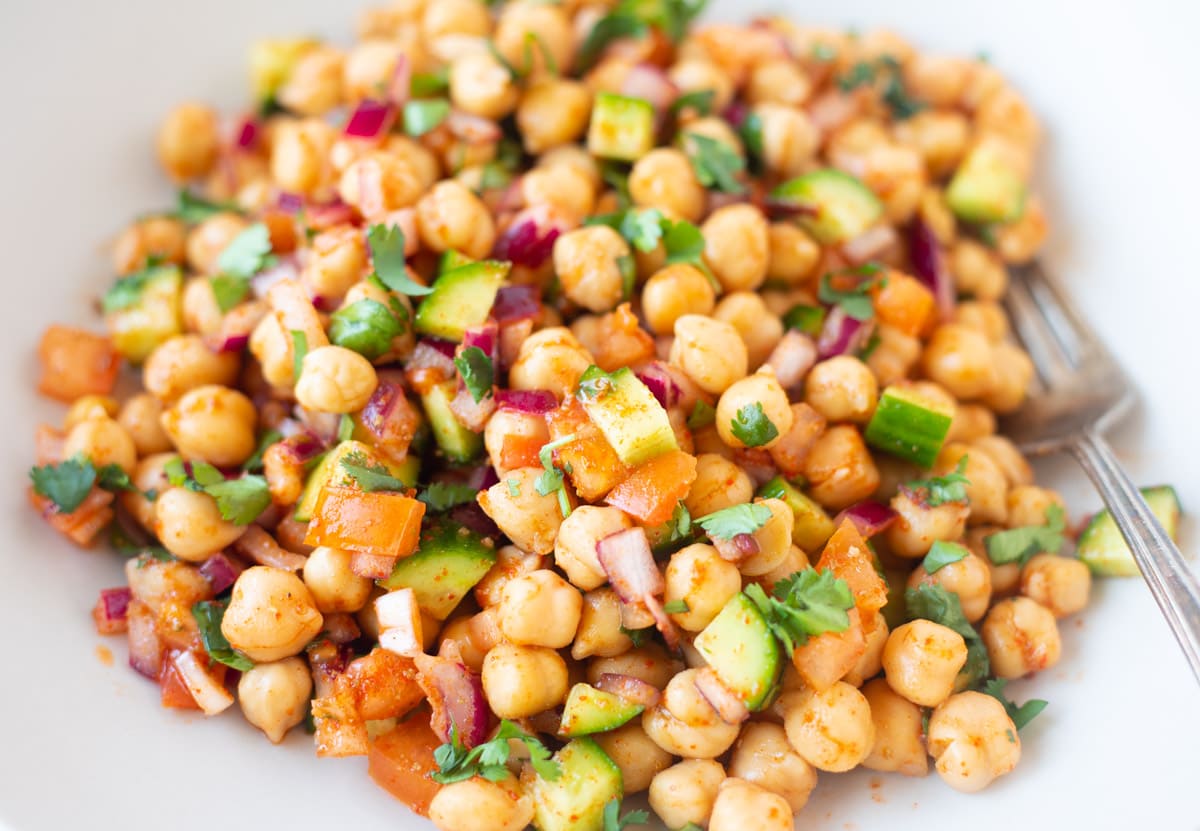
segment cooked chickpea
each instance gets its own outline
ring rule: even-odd
[[[573,394],[580,377],[593,362],[593,358],[568,328],[553,326],[535,332],[521,343],[516,360],[510,368],[509,385],[511,389],[548,389],[561,399]]]
[[[270,173],[272,181],[281,189],[298,194],[315,195],[328,185],[330,172],[329,154],[334,141],[334,135],[327,124],[317,119],[307,119],[302,121],[286,122],[279,125],[273,135],[270,162]]]
[[[338,192],[343,201],[357,209],[367,220],[376,221],[383,220],[392,212],[416,205],[421,198],[429,199],[421,165],[409,157],[387,152],[376,151],[368,154],[347,166],[338,180]],[[421,212],[418,212],[418,224],[422,243],[432,247],[430,239],[437,232],[430,232],[430,238],[421,224]],[[464,221],[484,221],[483,217],[472,213],[458,217]],[[491,228],[491,218],[488,214],[486,229],[471,229],[482,237],[484,230]],[[458,183],[448,180],[438,186],[453,186]],[[453,207],[456,212],[464,205],[457,202]],[[481,246],[472,245],[472,251],[478,251]],[[487,243],[488,250],[491,245],[490,239]],[[439,208],[437,216],[443,215]]]
[[[704,260],[725,291],[745,291],[759,288],[766,278],[769,257],[768,224],[762,213],[754,206],[747,204],[736,204],[717,209],[706,219],[701,228],[705,241]]]
[[[562,648],[571,644],[579,624],[582,607],[582,598],[579,590],[551,570],[543,569],[515,578],[506,584],[498,612],[498,624],[502,633],[510,642],[520,645]]]
[[[304,281],[314,294],[334,303],[344,297],[351,288],[361,281],[368,267],[367,250],[361,230],[350,226],[341,226],[318,234],[311,241],[308,261],[303,274]]]
[[[1061,495],[1055,491],[1031,485],[1013,487],[1006,496],[1007,526],[1013,528],[1048,524],[1047,510],[1055,506],[1065,511],[1065,504]]]
[[[734,93],[734,83],[727,72],[715,62],[697,57],[685,57],[681,55],[681,59],[668,69],[668,78],[684,93],[710,90],[714,93],[712,111],[722,112],[732,100]]]
[[[1006,339],[1010,330],[1008,318],[1003,308],[999,303],[991,301],[967,300],[956,305],[953,321],[977,330],[986,335],[991,342],[998,343]]]
[[[370,579],[355,574],[350,568],[351,552],[339,549],[322,546],[313,550],[308,556],[302,571],[304,581],[314,599],[317,608],[324,614],[343,612],[355,612],[364,607],[368,601],[373,585]]]
[[[931,174],[938,177],[952,172],[959,163],[966,151],[970,135],[970,125],[968,119],[961,112],[926,110],[898,124],[894,129],[896,137],[901,143],[917,151]]]
[[[784,328],[781,319],[769,311],[760,294],[753,292],[739,292],[724,295],[712,313],[712,318],[731,324],[737,330],[747,348],[749,368],[758,368],[767,360],[784,335]]]
[[[538,493],[535,484],[543,472],[542,467],[524,467],[509,472],[507,478],[479,494],[478,501],[483,510],[494,520],[500,529],[520,549],[537,554],[550,554],[554,549],[555,539],[563,519],[556,494],[551,493],[544,496]]]
[[[528,71],[530,75],[537,75],[548,69],[564,68],[570,65],[573,57],[575,40],[570,16],[562,6],[534,2],[516,2],[507,4],[501,9],[494,37],[497,49],[513,65]],[[532,50],[532,61],[527,55],[531,44],[536,38],[536,45]]]
[[[534,814],[533,798],[523,792],[520,783],[511,776],[496,782],[477,776],[441,787],[434,796],[428,807],[429,819],[439,831],[522,831],[532,822]]]
[[[788,741],[800,756],[818,770],[837,772],[847,771],[861,763],[873,748],[875,736],[869,705],[861,692],[851,685],[839,681],[820,693],[810,689],[786,694],[780,701],[784,716],[784,723]]]
[[[563,287],[564,294],[574,302],[594,312],[608,311],[619,303],[624,292],[624,280],[622,274],[622,259],[632,256],[629,247],[618,233],[608,226],[598,225],[576,229],[562,235],[555,241],[553,253],[554,267]]]
[[[1036,254],[1044,242],[1048,233],[1048,224],[1046,210],[1041,200],[1037,196],[1028,198],[1021,216],[1014,221],[1000,226],[996,232],[996,243],[997,249],[1004,261],[1011,264],[1023,264],[1029,262]]]
[[[585,591],[594,590],[608,581],[599,562],[596,551],[597,543],[606,537],[632,527],[632,521],[619,509],[606,506],[583,505],[573,511],[560,525],[554,544],[555,563],[567,576],[571,583]]]
[[[927,620],[917,619],[893,629],[884,648],[882,663],[889,685],[898,693],[914,703],[924,706],[937,706],[953,692],[955,681],[967,658],[967,647],[962,636],[947,627]]]
[[[1022,568],[1020,582],[1020,593],[1046,607],[1057,618],[1063,618],[1083,610],[1087,605],[1090,592],[1091,574],[1087,566],[1077,559],[1048,554],[1038,554],[1030,559]]]
[[[1023,404],[1034,376],[1034,366],[1028,354],[1020,347],[1008,342],[1003,342],[993,345],[994,384],[980,400],[995,412],[1002,414],[1014,412]]]
[[[909,577],[908,585],[914,588],[921,584],[939,585],[958,596],[965,618],[973,623],[983,618],[987,611],[992,598],[991,569],[983,557],[971,553],[959,561],[946,564],[930,575],[922,566],[918,566]]]
[[[780,385],[772,369],[768,367],[734,382],[720,395],[715,412],[715,422],[718,433],[723,441],[731,447],[742,448],[749,446],[768,448],[777,444],[780,438],[791,430],[794,417],[787,394]],[[734,430],[735,423],[751,421],[757,417],[759,411],[775,427],[775,435],[760,444],[746,445]]]
[[[665,589],[664,602],[669,603],[682,600],[687,606],[687,611],[671,615],[676,623],[687,631],[698,632],[711,622],[731,598],[741,590],[741,577],[737,566],[723,559],[712,545],[694,543],[672,554],[665,571]]]
[[[927,741],[929,753],[935,760],[935,768],[944,781],[957,790],[968,793],[980,791],[997,778],[1013,770],[1020,758],[1021,747],[1016,728],[1000,700],[982,693],[970,691],[956,694],[937,707],[930,716]]]
[[[714,311],[715,296],[712,284],[697,268],[688,264],[680,263],[669,265],[654,273],[646,282],[642,291],[642,311],[652,332],[659,335],[672,333],[676,321],[686,315],[709,315]]]
[[[288,731],[304,721],[309,709],[309,702],[312,691],[312,678],[307,662],[298,657],[290,657],[279,661],[260,663],[242,673],[237,686],[237,698],[246,720],[263,731],[273,743],[280,743]]]
[[[798,813],[804,806],[817,782],[817,771],[797,754],[788,743],[784,728],[776,724],[766,723],[750,723],[745,726],[729,760],[728,775],[749,782],[785,798],[793,813]]]
[[[854,357],[842,355],[830,358],[815,365],[805,380],[805,401],[830,422],[845,422],[864,423],[870,420],[876,406],[878,395],[878,384],[870,369],[860,360]]]
[[[122,426],[132,439],[139,457],[169,451],[172,446],[169,438],[161,426],[162,404],[155,396],[147,393],[140,393],[128,399],[123,405],[117,417],[118,423]]]
[[[820,145],[820,134],[809,116],[802,110],[780,104],[764,103],[755,107],[752,112],[758,116],[761,125],[762,159],[768,170],[783,177],[799,176],[810,164]]]
[[[332,413],[348,413],[362,409],[375,391],[378,381],[375,369],[367,359],[355,351],[339,346],[330,345],[319,347],[308,352],[303,358],[301,374],[295,388],[295,395],[300,404],[310,410]]]
[[[624,794],[638,793],[649,788],[655,776],[670,767],[675,758],[649,738],[639,722],[633,721],[613,730],[595,734],[594,738],[607,755],[621,769]]]
[[[996,430],[996,416],[991,410],[981,404],[959,404],[954,411],[951,426],[947,436],[947,441],[958,442],[976,442],[980,439],[988,437],[994,434]]]
[[[224,315],[218,304],[209,279],[202,275],[185,280],[182,298],[182,318],[185,331],[204,335],[216,333],[223,327]]]
[[[248,227],[248,223],[241,216],[231,213],[219,213],[207,218],[194,227],[188,234],[186,244],[186,256],[188,264],[196,271],[202,274],[216,274],[219,270],[218,263],[220,256],[233,239]]]
[[[321,45],[298,57],[287,80],[277,92],[277,98],[282,105],[292,112],[307,116],[320,116],[337,107],[342,100],[342,82],[345,56],[338,48]]]
[[[484,37],[490,33],[492,26],[486,5],[478,0],[445,0],[445,2],[428,2],[424,4],[421,16],[421,37],[432,43],[448,35],[453,36]]]
[[[487,653],[482,670],[482,682],[489,706],[501,718],[515,719],[531,716],[561,704],[566,698],[568,683],[567,665],[557,652],[549,648],[500,643]]]
[[[403,50],[393,31],[388,37],[377,37],[365,39],[348,50],[343,68],[343,94],[350,104],[378,94],[379,89],[385,89],[395,74],[397,63]]]
[[[787,799],[767,789],[741,779],[730,777],[722,783],[715,799],[708,827],[709,831],[740,831],[750,827],[757,831],[793,831],[793,815]]]
[[[486,50],[461,56],[451,64],[449,80],[451,100],[456,107],[471,114],[495,120],[502,119],[516,107],[519,97],[519,91],[508,69]]]
[[[200,336],[191,334],[175,336],[163,342],[147,358],[142,369],[142,378],[145,389],[162,401],[169,403],[190,390],[207,385],[232,385],[236,381],[240,366],[239,356],[233,352],[216,353],[209,349]]]
[[[979,630],[987,648],[992,669],[998,678],[1012,679],[1049,668],[1057,664],[1061,654],[1061,640],[1054,613],[1029,597],[1015,597],[999,601],[992,607]]]
[[[675,675],[667,684],[660,703],[644,712],[642,724],[644,730],[656,744],[668,753],[686,758],[714,758],[725,752],[737,738],[740,727],[724,722],[695,686],[696,669],[687,669]]]
[[[165,263],[182,264],[186,253],[186,226],[179,220],[167,217],[148,217],[133,223],[122,232],[114,243],[112,255],[114,270],[119,274],[127,274],[142,268],[153,258]]]
[[[216,163],[219,154],[220,144],[217,115],[211,108],[193,103],[186,103],[177,107],[169,113],[159,129],[157,137],[157,151],[160,162],[168,174],[177,181],[183,181],[207,175]]]
[[[961,238],[951,248],[949,258],[949,267],[954,277],[956,286],[960,292],[970,295],[976,300],[989,301],[998,300],[1004,295],[1008,280],[1004,264],[996,254],[982,244],[971,239]]]
[[[1032,486],[1034,477],[1031,466],[1011,440],[1003,436],[989,435],[975,439],[971,443],[975,451],[981,451],[990,457],[1002,471],[1010,487],[1008,502],[1010,521],[1014,513],[1013,494],[1023,486]]]
[[[810,483],[810,495],[823,506],[836,510],[840,510],[866,498],[876,491],[879,481],[879,472],[857,429],[849,425],[838,425],[829,428],[817,438],[804,462],[804,474]]]
[[[670,350],[670,362],[679,367],[704,391],[714,394],[721,394],[736,381],[746,376],[748,369],[748,355],[745,343],[732,325],[699,315],[687,314],[677,319],[674,326],[675,337]]]
[[[664,689],[672,678],[685,667],[683,663],[667,653],[665,648],[654,644],[632,649],[615,656],[595,658],[588,663],[587,672],[587,681],[594,685],[598,683],[601,676],[607,674],[629,675],[659,689]]]
[[[576,141],[586,130],[591,104],[591,95],[586,85],[580,82],[557,78],[543,78],[532,83],[522,97],[516,112],[516,118],[526,152],[537,154]]]
[[[686,759],[656,774],[650,784],[648,796],[650,805],[656,815],[670,828],[681,828],[691,823],[703,827],[707,826],[718,789],[725,778],[725,772],[720,763],[709,759]]]
[[[484,444],[490,460],[498,475],[502,481],[514,462],[505,448],[509,437],[523,446],[527,443],[532,446],[539,447],[551,441],[545,420],[542,416],[509,409],[499,409],[489,419],[484,430]]]
[[[948,443],[943,447],[933,468],[935,475],[944,476],[955,470],[965,456],[966,462],[964,473],[969,482],[965,487],[969,506],[968,524],[972,525],[1004,522],[1007,516],[1008,483],[999,466],[984,452],[973,453],[968,445],[957,443]]]
[[[996,369],[991,345],[985,336],[976,330],[959,324],[943,324],[935,330],[922,355],[922,367],[929,378],[942,385],[956,397],[962,399],[978,398],[987,395],[996,381]]]
[[[731,461],[719,455],[711,453],[701,453],[697,458],[697,476],[684,500],[685,505],[692,516],[698,518],[722,509],[751,501],[753,494],[754,484],[747,473]]]
[[[821,248],[804,230],[790,222],[773,222],[768,227],[768,260],[767,279],[774,281],[778,281],[793,285],[803,284],[813,276],[821,255]]]
[[[219,385],[204,385],[186,392],[176,403],[163,413],[161,420],[163,428],[181,454],[190,459],[201,459],[219,467],[228,467],[242,464],[254,451],[256,444],[255,432],[256,414],[253,403],[240,392]]]
[[[892,690],[884,678],[871,680],[861,689],[869,704],[876,737],[871,753],[863,761],[862,765],[868,769],[885,772],[898,772],[908,776],[925,776],[928,771],[928,761],[923,739],[922,712],[920,707]]]
[[[770,573],[791,556],[792,540],[795,517],[793,510],[784,502],[778,499],[765,499],[758,502],[771,511],[771,516],[760,528],[751,535],[759,551],[740,563],[739,568],[742,574],[748,577],[756,577]]]
[[[417,222],[422,244],[437,252],[455,250],[475,259],[482,259],[490,253],[495,241],[495,226],[490,212],[474,193],[455,180],[444,180],[432,188],[417,204]]]
[[[133,474],[137,461],[138,453],[134,442],[129,434],[118,422],[107,416],[86,419],[76,424],[68,431],[63,446],[63,459],[79,455],[91,460],[97,469],[113,463],[128,474]]]
[[[693,222],[698,221],[704,212],[707,193],[697,178],[686,155],[682,151],[672,148],[655,148],[635,162],[628,177],[628,186],[632,200],[640,208],[658,208],[670,215]]]
[[[543,167],[536,167],[523,175],[520,179],[521,194],[527,206],[549,208],[552,215],[560,216],[576,225],[594,211],[596,194],[590,177],[585,171],[571,165],[554,165]]]
[[[894,554],[907,558],[923,557],[937,540],[950,541],[959,539],[965,530],[969,507],[965,502],[947,501],[935,506],[915,497],[902,489],[891,500],[891,506],[897,513],[897,520],[886,532],[889,546]]]
[[[243,572],[234,584],[230,602],[221,625],[222,633],[234,647],[256,662],[276,661],[299,653],[321,630],[323,619],[308,589],[296,574],[281,569],[255,565]]]
[[[632,641],[622,630],[622,604],[614,591],[608,588],[598,588],[584,594],[580,620],[571,649],[571,657],[578,661],[593,656],[612,657],[624,654],[632,645]]]

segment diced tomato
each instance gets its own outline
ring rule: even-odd
[[[807,403],[797,403],[791,405],[793,420],[791,429],[781,437],[768,451],[772,460],[785,477],[791,478],[802,474],[805,461],[811,449],[826,428],[826,419]]]
[[[510,434],[503,437],[499,460],[502,468],[509,470],[540,465],[539,453],[544,441],[538,436]]]
[[[40,424],[37,428],[35,435],[35,454],[38,465],[54,464],[62,461],[62,455],[65,438],[64,432],[46,424]]]
[[[344,683],[352,691],[358,711],[365,720],[378,720],[403,716],[415,707],[425,697],[417,681],[417,669],[412,659],[401,656],[377,647],[367,655],[356,659],[350,663],[338,683]]]
[[[278,254],[289,254],[295,249],[297,242],[297,231],[296,220],[293,214],[280,210],[266,210],[260,217],[260,221],[264,223],[268,230],[272,251]]]
[[[417,548],[425,504],[404,494],[388,492],[366,492],[350,487],[326,486],[319,495],[305,540],[307,545],[335,547],[391,558],[408,556]]]
[[[38,353],[43,370],[38,388],[41,393],[70,403],[83,395],[94,394],[108,395],[112,391],[119,368],[119,356],[109,338],[66,326],[52,325],[45,332],[39,344]]]
[[[369,745],[368,735],[364,721],[355,708],[351,691],[335,683],[334,695],[312,700],[311,709],[316,730],[315,742],[317,755],[321,757],[340,757],[367,754]]]
[[[679,501],[686,497],[697,475],[696,458],[681,451],[669,451],[639,466],[624,480],[610,491],[605,501],[612,506],[619,508],[647,525],[654,526],[667,522],[673,514]]]
[[[630,474],[630,468],[621,462],[615,451],[592,422],[580,403],[571,396],[557,409],[545,414],[551,439],[558,440],[573,435],[575,439],[556,449],[555,456],[563,468],[569,465],[571,482],[580,497],[589,502],[597,501]]]
[[[842,632],[828,632],[812,637],[793,652],[792,661],[799,674],[808,686],[819,692],[826,690],[852,670],[866,650],[866,641],[861,617],[857,607],[849,610],[850,626]]]
[[[887,272],[886,279],[876,282],[870,291],[876,314],[880,322],[887,324],[911,336],[919,336],[934,317],[936,309],[936,301],[932,292],[917,279],[902,272],[892,269]]]
[[[97,533],[113,519],[114,513],[110,506],[113,501],[113,493],[94,487],[81,504],[71,513],[62,513],[52,500],[37,494],[30,488],[29,497],[32,504],[49,524],[79,546],[87,546],[92,543]]]
[[[370,746],[368,757],[368,772],[372,779],[413,811],[427,817],[430,803],[441,787],[428,776],[439,769],[433,753],[442,743],[430,728],[430,715],[425,709],[413,713],[392,730],[378,737]]]
[[[875,569],[874,557],[865,540],[851,520],[845,519],[827,542],[816,567],[820,570],[829,570],[837,577],[846,581],[854,595],[856,606],[864,612],[875,612],[887,604],[887,583]]]
[[[590,345],[597,365],[610,372],[626,366],[636,366],[655,357],[655,343],[650,334],[641,328],[628,302],[619,306],[612,312],[602,316],[593,335],[595,343]]]

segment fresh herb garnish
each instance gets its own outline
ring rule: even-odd
[[[688,429],[694,432],[709,426],[715,422],[715,408],[702,399],[697,399],[692,411],[687,420]]]
[[[994,678],[985,682],[982,689],[984,693],[993,697],[1001,702],[1018,731],[1028,724],[1047,707],[1048,702],[1040,699],[1031,699],[1019,706],[1014,702],[1008,699],[1005,694],[1005,688],[1008,682],[1006,679]]]
[[[414,138],[420,137],[430,132],[440,125],[450,114],[451,108],[449,100],[441,98],[416,99],[406,102],[403,108],[402,117],[403,128],[406,134]]]
[[[770,508],[760,503],[742,503],[714,512],[693,520],[713,539],[730,540],[741,534],[752,534],[761,528],[772,516]]]
[[[684,132],[682,141],[689,151],[687,155],[698,180],[703,186],[734,194],[742,193],[745,189],[736,176],[745,169],[745,161],[736,151],[723,142],[694,132]]]
[[[521,495],[520,480],[513,478],[508,478],[506,481],[508,492],[511,497],[516,498]]]
[[[579,70],[587,70],[593,65],[610,43],[616,40],[629,37],[640,37],[646,34],[648,26],[634,15],[618,9],[597,21],[589,32],[579,50],[576,62]]]
[[[484,398],[491,395],[494,381],[494,367],[491,359],[481,348],[474,346],[465,348],[453,361],[463,381],[464,385],[474,401],[478,403]]]
[[[666,253],[667,264],[684,263],[696,265],[706,271],[702,258],[705,246],[703,234],[697,226],[685,220],[664,220],[663,233],[663,242]]]
[[[448,67],[440,67],[432,71],[424,73],[415,73],[411,76],[410,85],[410,92],[412,96],[418,98],[434,96],[447,92],[449,88],[449,72]]]
[[[994,533],[985,538],[984,543],[989,559],[997,565],[1017,562],[1023,565],[1032,557],[1039,553],[1057,554],[1064,544],[1065,516],[1062,508],[1056,504],[1052,504],[1045,511],[1046,524],[1038,526],[1027,526]]]
[[[87,458],[77,455],[59,463],[36,466],[30,469],[29,474],[35,493],[51,500],[62,513],[72,513],[84,502],[94,485],[110,491],[135,490],[126,472],[116,464],[111,463],[98,468]]]
[[[332,313],[328,339],[334,344],[358,352],[369,360],[375,360],[390,350],[393,339],[404,333],[405,327],[387,306],[372,298],[363,298]]]
[[[905,603],[908,619],[926,619],[947,627],[961,635],[967,646],[967,660],[961,672],[967,676],[967,686],[972,686],[989,675],[990,665],[986,648],[979,634],[966,618],[958,595],[937,584],[922,584],[905,590]]]
[[[241,468],[247,472],[256,473],[262,471],[263,467],[263,455],[269,447],[282,439],[282,434],[275,430],[267,430],[260,439],[253,454],[246,461]]]
[[[459,505],[470,503],[475,501],[478,491],[474,488],[462,483],[433,482],[416,498],[427,505],[431,512],[442,512]]]
[[[339,443],[350,440],[353,436],[355,428],[355,424],[353,418],[347,413],[343,413],[339,418],[336,436]]]
[[[565,487],[563,472],[554,465],[553,452],[557,449],[575,440],[576,436],[572,434],[547,443],[539,450],[539,459],[545,471],[535,481],[535,489],[539,495],[545,496],[556,492],[562,517],[566,518],[571,512],[570,506]],[[571,468],[567,465],[568,474]]]
[[[307,337],[304,331],[297,330],[292,330],[290,333],[293,351],[293,377],[297,382],[302,375],[303,363],[308,351]]]
[[[797,304],[788,310],[783,317],[784,326],[788,329],[793,329],[814,337],[820,334],[826,315],[825,309],[819,306],[812,306],[804,304]]]
[[[936,507],[949,502],[967,502],[967,495],[966,488],[970,483],[969,479],[964,475],[968,461],[968,456],[964,455],[960,459],[954,471],[944,476],[912,481],[908,482],[904,487],[916,492],[924,491],[925,495],[923,502],[930,507]]]
[[[850,623],[848,612],[854,605],[854,597],[849,585],[829,571],[819,571],[810,568],[799,571],[775,584],[771,597],[759,585],[753,582],[745,587],[744,593],[760,610],[772,631],[790,656],[796,648],[805,644],[809,637],[828,632],[840,632],[846,630]]]
[[[241,213],[240,205],[231,201],[218,201],[208,200],[196,195],[185,189],[180,189],[177,195],[177,205],[172,215],[188,224],[197,224],[217,214],[230,212],[235,213]]]
[[[191,611],[198,625],[199,633],[205,650],[211,659],[237,670],[245,672],[254,668],[255,664],[248,658],[234,649],[221,631],[221,623],[227,608],[227,603],[223,601],[201,601],[194,604]]]
[[[671,517],[667,524],[668,536],[667,543],[671,543],[688,538],[692,531],[692,520],[689,510],[681,500],[676,506]]]
[[[669,614],[682,614],[690,611],[688,604],[683,598],[663,603],[663,610]]]
[[[104,294],[100,300],[103,313],[110,313],[131,307],[140,302],[145,289],[153,279],[165,273],[178,272],[178,267],[174,265],[163,265],[156,257],[151,257],[149,262],[141,269],[119,278]]]
[[[865,61],[858,61],[845,73],[837,78],[837,85],[840,91],[849,92],[859,87],[873,83],[877,75],[877,69],[875,65]]]
[[[641,648],[651,637],[657,630],[655,626],[637,629],[631,629],[621,626],[619,632],[629,638],[634,648]]]
[[[259,222],[251,225],[234,237],[221,253],[217,262],[219,273],[208,280],[221,312],[227,312],[242,301],[249,292],[250,278],[274,264],[276,258],[271,254],[272,248],[269,231],[264,223]]]
[[[174,457],[164,465],[164,471],[171,485],[207,494],[216,500],[222,518],[237,525],[249,525],[272,503],[266,478],[258,475],[244,475],[238,478],[227,480],[221,472],[209,463],[197,460],[185,464],[180,457]]]
[[[779,436],[778,429],[765,413],[762,402],[755,402],[744,406],[737,411],[730,425],[731,433],[747,447],[759,447],[769,443]]]
[[[969,550],[960,544],[941,540],[936,540],[922,561],[922,565],[927,574],[933,574],[949,564],[961,561],[969,555]]]
[[[697,116],[706,116],[711,114],[715,97],[715,91],[711,89],[701,89],[682,94],[671,104],[670,113],[677,115],[686,110],[693,110]]]
[[[384,466],[370,463],[359,454],[351,454],[340,460],[340,464],[343,469],[359,486],[365,492],[389,491],[400,492],[406,491],[408,487],[405,483],[390,474]]]
[[[859,87],[881,83],[881,99],[896,120],[905,120],[925,109],[926,105],[912,98],[904,86],[901,67],[894,57],[887,55],[872,63],[861,61],[854,64],[849,71],[837,79],[837,85],[842,92],[850,92]]]
[[[605,805],[603,813],[603,831],[623,831],[628,825],[646,823],[649,819],[649,813],[644,810],[637,810],[629,812],[620,817],[621,803],[619,798],[615,797]]]
[[[859,321],[866,321],[874,315],[873,301],[868,293],[875,281],[863,280],[852,288],[844,290],[834,288],[832,284],[833,275],[827,274],[820,279],[818,294],[819,300],[829,306],[838,306],[850,317]],[[864,266],[855,271],[859,274],[875,274],[879,269],[874,265],[872,271],[866,271]]]
[[[530,755],[530,762],[538,776],[548,781],[555,781],[562,775],[561,765],[551,758],[551,753],[539,739],[525,732],[512,722],[506,719],[501,721],[495,737],[469,750],[462,745],[456,725],[451,728],[451,741],[438,747],[434,752],[434,759],[438,766],[438,771],[430,774],[432,781],[445,785],[479,776],[496,783],[510,775],[507,766],[511,751],[509,739],[518,739],[525,745]]]
[[[408,276],[405,252],[405,237],[400,227],[377,224],[371,226],[367,234],[367,240],[370,247],[375,276],[390,290],[409,296],[423,296],[432,293],[432,288],[418,284]]]

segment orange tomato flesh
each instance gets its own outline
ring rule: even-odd
[[[425,510],[424,503],[403,494],[391,492],[364,492],[351,487],[327,486],[320,493],[305,539],[305,544],[346,549],[384,557],[406,557],[415,551],[419,538],[421,523]]]
[[[647,525],[660,525],[671,519],[678,502],[686,496],[697,475],[695,456],[676,450],[663,454],[635,468],[631,474],[610,491],[605,501],[610,505],[619,508]]]
[[[374,781],[419,815],[427,816],[430,803],[441,786],[429,779],[429,774],[439,769],[432,755],[441,742],[430,727],[430,717],[427,711],[422,710],[413,713],[394,728],[372,742],[368,754],[368,773]]]
[[[851,520],[845,519],[827,543],[817,564],[817,569],[831,571],[837,577],[846,581],[854,595],[856,607],[865,613],[879,611],[887,602],[887,582],[875,571],[874,558],[865,540]]]

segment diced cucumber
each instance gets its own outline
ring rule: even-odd
[[[759,710],[766,706],[781,671],[782,655],[777,640],[757,606],[740,591],[729,601],[718,615],[695,638],[694,645],[725,686],[741,697],[750,710]]]
[[[655,111],[653,105],[643,99],[627,97],[607,92],[600,92],[596,96],[593,106],[587,140],[588,150],[596,157],[633,162],[653,149],[655,142]]]
[[[807,553],[814,553],[819,551],[836,530],[833,521],[821,506],[781,476],[776,476],[761,487],[756,495],[762,498],[776,498],[785,502],[792,510],[795,518],[792,535],[793,543]]]
[[[1096,574],[1102,576],[1138,576],[1140,572],[1131,552],[1109,511],[1105,509],[1095,515],[1081,534],[1077,544],[1077,556]],[[1143,487],[1141,492],[1155,516],[1172,539],[1176,539],[1181,508],[1176,491],[1171,486]]]
[[[854,176],[831,167],[813,171],[780,184],[771,192],[772,199],[800,211],[798,222],[823,244],[836,244],[857,237],[877,222],[883,214],[883,205],[871,189]]]
[[[444,455],[453,462],[466,462],[471,460],[482,450],[483,443],[481,435],[473,432],[461,424],[450,409],[450,403],[457,392],[457,381],[447,381],[436,385],[420,398],[435,440]]]
[[[952,414],[947,412],[934,400],[910,388],[893,385],[885,388],[864,434],[867,443],[878,449],[927,468],[933,465],[950,429]]]
[[[465,330],[483,324],[488,317],[498,291],[509,271],[509,263],[489,260],[468,263],[444,272],[434,282],[431,293],[422,301],[415,315],[414,327],[420,333],[458,342],[462,340]]]
[[[589,384],[603,384],[593,392],[581,392],[580,397],[586,412],[625,465],[636,466],[664,453],[679,449],[667,412],[646,385],[626,366],[610,374],[593,365],[580,378],[581,389],[587,390]]]
[[[644,711],[643,705],[631,702],[615,694],[600,690],[585,683],[577,683],[571,688],[564,706],[559,732],[562,736],[570,738],[616,729]]]
[[[960,164],[945,193],[946,202],[956,216],[969,222],[983,224],[1010,222],[1020,217],[1024,209],[1026,186],[1019,175],[995,148],[985,143],[975,147]]]
[[[454,522],[445,520],[423,528],[418,549],[413,555],[399,560],[390,577],[376,582],[388,590],[411,588],[422,611],[439,620],[445,620],[467,594],[491,568],[497,559],[493,546],[487,544],[481,536]]]
[[[449,250],[444,252],[439,261],[438,272],[439,276],[453,270],[470,264],[476,261],[466,255],[454,250]]]
[[[530,789],[534,805],[534,826],[541,831],[604,831],[603,813],[606,805],[612,800],[623,797],[623,782],[620,769],[592,738],[573,738],[552,757],[561,766],[561,774],[554,782],[537,776]]]
[[[398,464],[385,460],[368,445],[357,440],[348,440],[340,443],[328,452],[309,474],[300,498],[295,506],[294,517],[297,521],[306,522],[310,520],[322,489],[327,485],[351,485],[354,479],[341,465],[341,460],[351,457],[363,464],[384,466],[390,474],[411,487],[415,485],[419,468],[419,460],[414,464],[407,462]]]
[[[129,363],[140,364],[160,344],[182,331],[181,307],[183,284],[183,274],[177,266],[160,266],[148,272],[136,303],[108,313],[105,318],[106,326],[112,337],[115,348]]]

